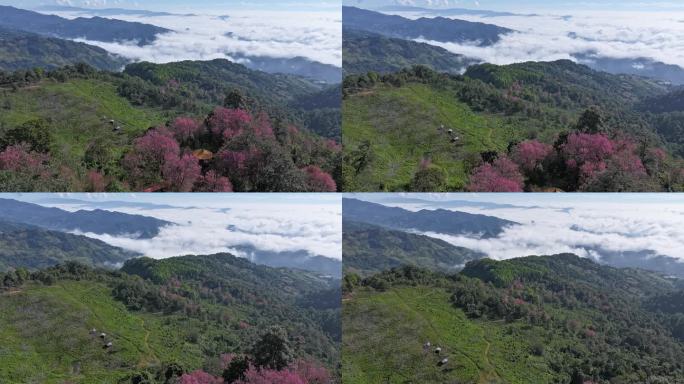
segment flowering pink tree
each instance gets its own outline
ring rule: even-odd
[[[191,154],[185,154],[179,157],[170,152],[165,158],[162,167],[162,176],[168,187],[168,191],[183,192],[190,192],[194,184],[201,176],[201,168],[198,159]]]
[[[233,192],[233,188],[232,184],[228,178],[220,176],[216,171],[210,170],[202,177],[198,180],[195,186],[194,190],[197,192]]]
[[[228,140],[242,133],[252,121],[251,115],[246,111],[239,109],[229,109],[217,106],[207,120],[207,125],[214,137]]]
[[[303,169],[306,174],[306,182],[308,186],[308,190],[311,192],[333,192],[337,191],[337,187],[335,182],[331,176],[327,173],[323,171],[317,166],[309,166]]]
[[[87,189],[92,192],[104,192],[106,188],[106,184],[107,184],[103,175],[97,171],[92,170],[87,173],[87,177],[88,185]]]
[[[123,162],[124,167],[129,173],[131,183],[139,188],[143,188],[148,185],[161,182],[161,170],[166,160],[174,157],[178,158],[180,155],[180,147],[173,137],[172,133],[164,127],[160,127],[149,131],[142,137],[135,140],[133,150],[126,155]]]
[[[302,360],[298,360],[294,365],[295,371],[299,373],[299,375],[303,377],[308,384],[326,384],[330,382],[330,374],[326,368],[315,363],[310,361]]]
[[[221,170],[233,170],[242,171],[246,169],[247,167],[248,160],[254,156],[253,151],[239,151],[223,150],[216,155],[218,159],[217,164]]]
[[[561,153],[565,159],[566,165],[570,170],[579,170],[580,181],[585,180],[606,169],[606,161],[615,151],[615,147],[613,142],[603,134],[574,133],[569,135],[567,141],[561,148]]]
[[[517,165],[506,157],[498,157],[492,164],[486,163],[476,168],[470,178],[470,182],[466,189],[472,192],[523,192],[524,180]]]
[[[221,384],[224,382],[222,378],[218,378],[200,370],[189,373],[183,374],[180,378],[179,384]]]
[[[296,372],[288,368],[280,371],[268,369],[258,369],[254,367],[250,367],[245,373],[245,377],[244,380],[239,380],[234,383],[237,384],[308,384],[305,379]]]
[[[19,173],[46,178],[50,176],[49,162],[50,160],[50,155],[30,151],[30,146],[26,144],[21,144],[10,146],[0,153],[0,170],[4,170]]]
[[[179,117],[171,124],[170,128],[173,133],[176,140],[183,143],[191,140],[196,139],[203,133],[204,127],[195,120],[191,118],[183,117]]]
[[[611,159],[611,165],[616,167],[619,170],[635,176],[646,176],[646,169],[641,159],[638,155],[638,151],[637,144],[630,139],[622,139],[614,141],[615,152]]]
[[[533,172],[553,150],[552,146],[533,140],[528,141],[525,141],[515,146],[511,153],[511,159],[520,166],[521,169],[525,172]]]
[[[264,137],[271,138],[275,137],[274,134],[270,119],[267,114],[261,113],[255,120],[252,126],[254,133],[257,137]]]

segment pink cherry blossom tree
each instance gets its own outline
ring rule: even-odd
[[[149,131],[142,137],[134,141],[133,149],[124,157],[123,166],[128,171],[130,183],[137,188],[141,189],[153,184],[161,182],[161,174],[162,168],[167,159],[176,158],[180,157],[180,147],[169,130],[164,127],[160,127]]]
[[[216,107],[207,120],[207,126],[214,137],[218,139],[227,140],[239,135],[243,132],[252,121],[252,117],[248,112],[241,109],[229,109],[222,107]]]
[[[203,176],[198,180],[194,188],[194,191],[199,192],[233,192],[233,188],[232,184],[228,178],[221,176],[216,172],[214,170],[210,170]]]
[[[87,187],[88,191],[93,192],[104,192],[107,184],[104,177],[99,171],[92,170],[87,173]]]
[[[306,182],[308,186],[308,190],[311,192],[336,192],[337,188],[336,184],[331,175],[321,170],[319,167],[312,165],[304,168],[304,172],[306,173]]]
[[[508,158],[504,156],[498,158],[491,163],[485,163],[474,170],[470,178],[470,182],[466,189],[472,192],[523,192],[524,180],[518,166]]]
[[[511,153],[511,160],[518,164],[524,172],[532,172],[541,164],[543,160],[549,156],[553,150],[552,146],[540,142],[535,140],[529,140],[521,143],[514,147]]]
[[[584,180],[592,177],[596,174],[602,172],[606,169],[606,161],[615,151],[615,147],[613,142],[609,138],[602,134],[574,133],[568,136],[567,141],[561,148],[561,153],[565,160],[565,164],[569,170],[579,170],[580,183]]]
[[[21,173],[41,177],[50,177],[50,172],[49,165],[50,159],[49,155],[30,151],[29,144],[19,144],[7,147],[4,151],[0,152],[0,170],[12,171],[17,173]]]
[[[200,370],[189,373],[183,374],[180,378],[179,384],[221,384],[224,382],[222,378],[218,378],[211,375],[210,374]]]
[[[165,158],[162,167],[162,177],[166,183],[168,191],[181,192],[190,192],[194,184],[201,176],[201,168],[198,159],[191,154],[185,154],[179,157],[169,152]]]
[[[204,127],[195,120],[191,118],[184,117],[176,118],[170,126],[170,129],[178,142],[185,143],[192,140],[199,138],[204,130]]]

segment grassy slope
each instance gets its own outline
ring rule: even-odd
[[[159,110],[135,107],[124,98],[118,95],[115,85],[95,79],[76,79],[61,83],[46,80],[37,85],[23,88],[15,92],[7,91],[0,92],[0,106],[9,103],[12,110],[3,110],[0,114],[0,125],[14,127],[38,117],[49,121],[52,128],[54,144],[52,153],[70,160],[80,160],[90,142],[96,138],[102,138],[117,154],[122,153],[133,138],[138,136],[151,126],[164,122],[163,114]],[[123,133],[119,134],[113,131],[109,119],[115,120],[122,128]]]
[[[392,382],[433,383],[457,382],[480,383],[544,383],[553,381],[543,358],[531,354],[528,342],[540,338],[540,330],[527,330],[521,325],[512,325],[501,322],[478,322],[469,320],[461,310],[454,307],[449,301],[450,295],[446,290],[429,287],[399,287],[380,293],[359,292],[343,303],[343,376],[345,383],[371,383]],[[423,344],[427,341],[443,349],[443,355],[449,358],[449,362],[444,368],[436,365],[440,359],[432,352],[423,352]],[[513,335],[508,334],[508,329],[512,329]],[[516,333],[525,333],[523,338]]]
[[[174,330],[162,325],[160,316],[132,314],[122,304],[111,297],[109,287],[91,282],[74,282],[64,281],[52,286],[29,285],[22,291],[5,294],[0,301],[0,339],[4,340],[0,348],[0,383],[63,383],[67,381],[75,383],[114,383],[137,368],[159,365],[160,360],[176,359],[198,367],[200,361],[191,357],[201,355],[196,350],[197,346],[182,342]],[[115,347],[111,354],[104,350],[100,339],[89,334],[91,328],[107,333]]]
[[[343,374],[349,383],[384,382],[390,376],[390,382],[440,383],[569,383],[573,365],[591,360],[590,366],[600,367],[599,359],[607,358],[626,363],[622,370],[604,372],[597,368],[597,372],[618,382],[645,382],[646,377],[654,378],[660,375],[676,381],[681,368],[667,368],[672,362],[664,357],[681,355],[680,343],[661,327],[656,316],[643,312],[641,300],[655,293],[672,290],[672,282],[652,273],[639,270],[609,268],[567,254],[547,257],[532,257],[499,262],[488,260],[473,262],[461,274],[467,276],[478,276],[505,295],[512,293],[511,274],[522,281],[531,298],[538,294],[544,297],[543,310],[552,320],[551,327],[525,320],[505,321],[503,316],[467,317],[465,311],[454,305],[451,295],[452,291],[433,284],[440,276],[434,275],[415,285],[396,284],[384,292],[361,288],[345,298],[343,305]],[[422,346],[427,340],[442,348],[450,361],[446,367],[438,368],[436,356],[423,352]],[[641,344],[632,342],[630,332],[640,335],[649,334],[653,347],[646,340]],[[587,336],[582,326],[575,327],[571,324],[585,324],[597,330],[595,336]],[[577,302],[568,304],[562,298],[566,292],[576,292],[564,297],[578,297]],[[538,291],[540,286],[556,287],[557,293],[548,290]],[[485,295],[485,285],[480,285],[479,294]],[[387,273],[385,277],[391,280],[397,274]],[[482,300],[502,300],[483,296]]]
[[[523,133],[499,117],[475,114],[466,104],[460,102],[446,91],[437,90],[423,84],[411,84],[400,88],[384,88],[348,97],[343,104],[343,143],[348,148],[355,148],[365,140],[370,140],[375,154],[373,166],[358,176],[359,185],[370,190],[378,190],[381,184],[388,190],[397,190],[409,183],[422,158],[430,157],[433,163],[446,169],[449,177],[448,184],[450,189],[461,189],[467,180],[463,160],[466,153],[477,153],[488,150],[505,150],[511,140],[522,137]],[[454,130],[462,139],[464,146],[451,144],[447,135],[437,129],[442,124]]]

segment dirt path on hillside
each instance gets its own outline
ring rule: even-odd
[[[398,292],[394,291],[397,296],[404,304],[407,309],[415,314],[428,325],[433,332],[438,335],[442,332],[436,328],[428,318],[425,317],[408,305],[404,299]],[[479,362],[475,360],[463,351],[457,349],[453,352],[455,352],[462,356],[469,361],[481,371],[485,370],[484,369]],[[428,293],[419,297],[420,299],[424,299],[428,298],[434,294]]]

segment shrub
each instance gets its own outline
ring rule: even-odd
[[[414,176],[410,184],[410,190],[413,192],[434,192],[445,191],[447,187],[447,174],[445,170],[435,165],[424,162]]]

